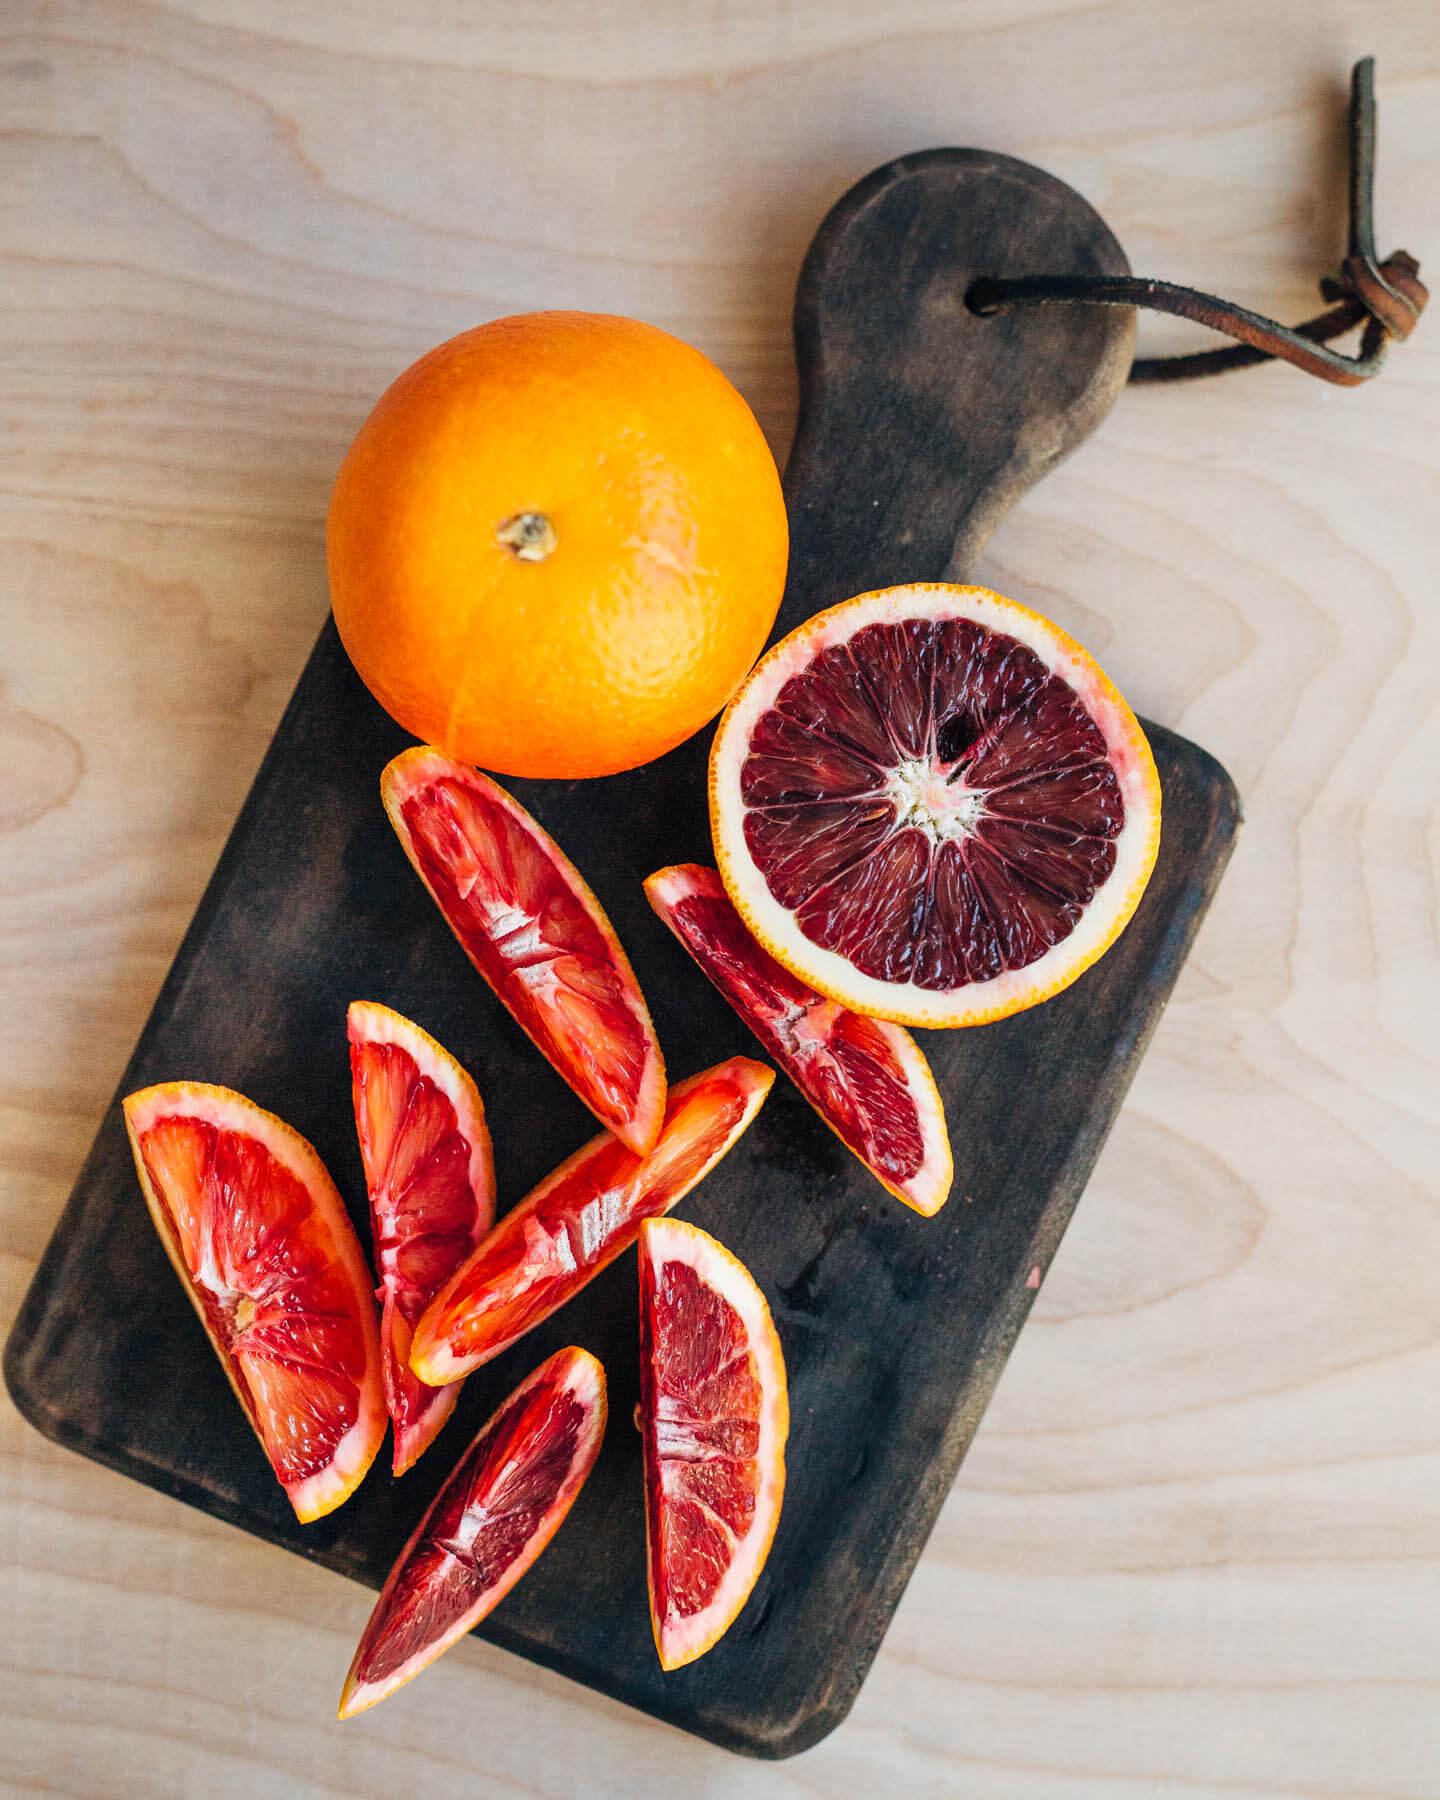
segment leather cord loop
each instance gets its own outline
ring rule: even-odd
[[[1365,58],[1352,71],[1350,118],[1349,239],[1339,276],[1321,280],[1321,296],[1335,303],[1329,311],[1290,328],[1225,300],[1175,284],[1138,277],[1038,276],[977,280],[965,298],[972,311],[984,316],[1014,307],[1072,302],[1140,307],[1186,318],[1239,340],[1233,347],[1173,357],[1136,359],[1128,378],[1134,383],[1188,379],[1279,358],[1333,383],[1354,387],[1377,374],[1389,342],[1410,335],[1429,297],[1415,258],[1399,250],[1380,262],[1374,248],[1373,201],[1376,119],[1373,84],[1374,58]],[[1327,341],[1363,324],[1359,354],[1350,357],[1329,348]]]

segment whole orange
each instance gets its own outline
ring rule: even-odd
[[[351,445],[334,484],[326,529],[332,605],[342,640],[364,682],[402,726],[452,755],[504,774],[553,777],[599,776],[645,763],[692,735],[724,706],[763,647],[781,600],[789,541],[783,499],[772,454],[746,402],[707,357],[660,329],[624,317],[545,311],[499,319],[439,345],[404,372],[383,395]]]

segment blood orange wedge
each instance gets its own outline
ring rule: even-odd
[[[527,1034],[597,1118],[627,1146],[641,1154],[654,1144],[665,1110],[665,1074],[658,1040],[632,969],[600,904],[557,844],[515,800],[485,775],[428,747],[416,747],[395,758],[381,774],[383,804],[407,854],[471,961]]]
[[[347,1015],[355,1117],[370,1201],[375,1261],[380,1280],[382,1373],[386,1406],[394,1427],[393,1474],[402,1475],[427,1448],[454,1409],[458,1387],[426,1388],[408,1367],[413,1327],[431,1298],[489,1230],[494,1214],[494,1178],[491,1145],[480,1097],[472,1079],[434,1039],[400,1014],[374,1002],[352,1002]]]
[[[335,1187],[313,1147],[286,1124],[230,1089],[191,1082],[170,1082],[128,1096],[122,1104],[142,1189],[155,1226],[276,1474],[303,1524],[334,1510],[357,1488],[379,1449],[386,1427],[375,1308],[362,1250]]]
[[[1070,984],[1111,945],[1137,906],[1159,849],[1160,787],[1145,735],[1118,691],[1078,643],[1038,614],[983,588],[924,583],[863,595],[816,615],[762,658],[722,720],[711,752],[711,825],[722,879],[745,923],[780,962],[816,990],[857,1011],[911,1025],[958,1026],[995,1019],[1042,1001]]]
[[[762,1570],[778,1523],[785,1483],[784,1452],[789,1420],[786,1373],[777,1335],[764,1297],[745,1267],[715,1239],[693,1225],[671,1219],[647,1220],[640,1233],[641,1402],[638,1414],[643,1443],[650,1605],[657,1650],[665,1670],[681,1667],[710,1649],[736,1618]]]
[[[521,1384],[482,1427],[412,1534],[388,1577],[358,1645],[342,1693],[338,1716],[343,1719],[369,1708],[408,1681],[492,1611],[543,1551],[567,1514],[597,1457],[607,1421],[604,1367],[587,1351],[571,1346],[554,1353]]]
[[[657,871],[643,884],[652,906],[822,1118],[893,1194],[925,1216],[936,1212],[948,1196],[953,1170],[942,1104],[926,1059],[903,1027],[860,1015],[817,993],[776,962],[746,929],[715,871],[692,863]]]
[[[670,1092],[663,1130],[652,1152],[641,1158],[604,1133],[574,1154],[504,1216],[421,1316],[412,1344],[411,1369],[421,1380],[434,1385],[455,1381],[498,1355],[565,1303],[635,1241],[642,1220],[668,1212],[731,1149],[752,1120],[773,1084],[773,1070],[738,1056],[674,1086]]]

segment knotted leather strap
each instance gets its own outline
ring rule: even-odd
[[[1339,276],[1321,280],[1322,296],[1336,303],[1328,312],[1290,328],[1222,299],[1175,284],[1136,277],[1036,276],[976,281],[966,298],[972,310],[984,316],[1014,307],[1072,302],[1142,307],[1189,319],[1240,340],[1234,347],[1182,356],[1136,359],[1129,376],[1131,382],[1172,381],[1217,373],[1278,357],[1338,385],[1356,386],[1378,373],[1389,341],[1410,335],[1428,298],[1415,258],[1400,250],[1379,262],[1374,249],[1373,194],[1376,124],[1372,58],[1365,58],[1352,71],[1350,118],[1349,242]],[[1364,329],[1358,356],[1347,356],[1328,348],[1328,341],[1362,324]]]

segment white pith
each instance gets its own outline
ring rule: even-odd
[[[327,1231],[335,1258],[344,1268],[357,1301],[357,1316],[366,1344],[366,1374],[357,1387],[357,1419],[337,1443],[326,1467],[284,1489],[301,1523],[312,1522],[340,1504],[363,1478],[382,1442],[388,1421],[381,1384],[378,1321],[371,1296],[372,1281],[351,1222],[329,1173],[313,1147],[287,1124],[232,1090],[209,1084],[178,1082],[157,1085],[126,1097],[123,1109],[136,1167],[148,1209],[164,1247],[218,1357],[245,1416],[265,1450],[258,1423],[236,1377],[232,1354],[216,1337],[197,1290],[200,1285],[237,1306],[242,1298],[224,1285],[210,1256],[193,1275],[185,1261],[168,1208],[155,1189],[140,1149],[140,1139],[163,1117],[185,1117],[253,1136],[306,1188]]]
[[[767,1558],[782,1505],[785,1482],[784,1451],[790,1422],[784,1361],[768,1305],[749,1271],[718,1241],[694,1225],[671,1218],[647,1220],[641,1230],[639,1253],[647,1261],[656,1288],[665,1262],[687,1263],[740,1317],[755,1362],[763,1396],[756,1459],[763,1475],[751,1521],[716,1592],[705,1609],[685,1619],[659,1617],[652,1585],[651,1600],[652,1623],[663,1665],[668,1671],[682,1666],[701,1654],[733,1620],[751,1592]],[[648,1546],[654,1534],[647,1487],[646,1528]],[[733,1535],[719,1519],[715,1521],[734,1543]]]
[[[1122,697],[1084,650],[1057,627],[1033,612],[984,589],[929,583],[862,595],[830,609],[793,633],[763,657],[720,723],[711,753],[712,830],[721,877],[751,930],[793,973],[856,1010],[909,1026],[964,1024],[998,1016],[1065,987],[1095,959],[1137,904],[1154,863],[1159,841],[1159,784],[1144,738],[1119,735],[1116,726],[1134,719]],[[826,648],[873,624],[963,618],[1016,639],[1073,689],[1103,736],[1125,807],[1125,822],[1114,840],[1113,870],[1070,934],[1032,963],[986,980],[943,991],[864,975],[846,958],[806,938],[793,913],[774,898],[745,841],[741,772],[755,728],[786,682]],[[946,824],[923,796],[935,772],[916,762],[903,777],[893,772],[894,797],[916,797],[930,821],[916,820],[936,842],[943,835],[964,836],[979,815],[964,804]]]
[[[887,773],[881,792],[896,809],[896,829],[911,827],[924,831],[933,844],[959,840],[974,834],[976,824],[985,812],[985,792],[966,787],[961,781],[950,781],[944,766],[937,761],[905,758]]]
[[[592,1354],[574,1346],[555,1352],[503,1400],[478,1431],[408,1539],[389,1574],[356,1651],[342,1694],[339,1716],[344,1719],[369,1708],[414,1677],[492,1611],[532,1565],[566,1517],[597,1456],[608,1419],[604,1368]],[[572,1362],[558,1388],[579,1400],[587,1415],[564,1479],[549,1507],[521,1550],[498,1579],[433,1643],[422,1647],[406,1663],[379,1682],[354,1683],[354,1674],[372,1622],[381,1614],[404,1567],[452,1483],[460,1477],[471,1448],[487,1432],[497,1416],[540,1383],[552,1379],[555,1366],[567,1358]]]

